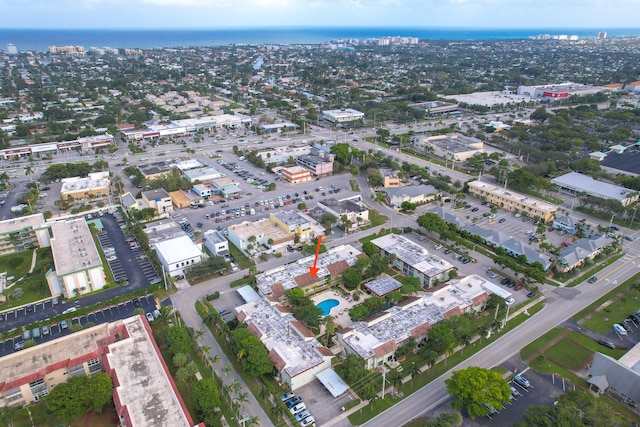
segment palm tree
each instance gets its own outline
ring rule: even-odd
[[[198,329],[194,334],[194,339],[197,340],[203,336],[204,334],[204,330],[202,329]]]
[[[246,353],[245,349],[241,349],[237,354],[236,356],[237,356],[238,361],[241,361],[244,357],[246,354]]]
[[[234,370],[232,365],[227,365],[223,367],[223,372],[226,377],[229,377],[229,373]]]
[[[188,361],[187,356],[183,353],[176,353],[173,358],[172,361],[174,366],[180,368],[186,365]]]
[[[8,172],[4,172],[0,173],[0,183],[2,183],[3,188],[7,188],[8,187],[9,179],[10,179],[8,174],[6,173]]]
[[[428,364],[430,368],[437,362],[438,358],[438,354],[434,351],[431,351],[427,352],[424,358],[426,363]]]
[[[201,356],[205,356],[209,355],[211,350],[211,346],[208,345],[204,345],[199,348],[199,352]]]
[[[258,416],[253,416],[247,420],[245,425],[248,426],[260,425],[260,420]]]
[[[445,360],[445,364],[446,366],[447,359],[452,356],[455,352],[455,346],[452,342],[450,345],[449,344],[445,350],[446,357]]]
[[[409,373],[411,377],[411,385],[413,385],[413,381],[415,377],[421,373],[421,370],[419,366],[417,366],[415,362],[412,362],[409,372]]]
[[[234,393],[238,393],[242,390],[242,386],[237,379],[234,379],[234,380],[230,385]]]
[[[478,327],[478,332],[480,335],[480,343],[481,343],[483,338],[486,337],[488,330],[487,326],[483,324]]]
[[[217,353],[212,356],[209,356],[208,359],[210,365],[217,365],[221,363],[221,360],[219,354],[218,355]]]
[[[248,402],[248,396],[249,396],[248,392],[239,392],[237,395],[236,400],[236,404],[237,402],[239,404],[238,409],[238,418],[240,418],[240,408],[244,409],[244,404]]]
[[[260,398],[264,401],[267,401],[271,395],[271,391],[270,390],[267,386],[263,385],[261,389],[259,394]]]
[[[468,347],[471,343],[471,336],[468,334],[464,334],[461,338],[462,342],[461,343],[463,347],[464,348]]]
[[[397,392],[403,381],[403,376],[399,373],[396,371],[389,379],[390,384],[393,386],[396,391]]]
[[[275,405],[271,407],[269,411],[271,415],[277,419],[281,419],[282,417],[285,413],[285,409],[283,405],[278,402],[277,401]]]
[[[26,166],[25,169],[25,175],[29,177],[33,183],[33,179],[32,176],[34,173],[34,171],[32,167],[30,166]]]

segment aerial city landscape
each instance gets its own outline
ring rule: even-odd
[[[109,26],[113,5],[97,0],[77,9],[40,4],[30,22],[19,15],[13,2],[0,2],[13,21],[0,17],[0,171],[0,424],[10,426],[290,426],[631,426],[640,424],[640,216],[636,217],[640,193],[640,33],[629,19],[611,22],[601,2],[567,28],[525,27],[512,31],[478,1],[433,5],[433,17],[460,12],[460,20],[440,20],[442,27],[426,27],[403,13],[412,10],[410,2],[378,5],[391,21],[385,25],[370,7],[354,3],[338,6],[360,24],[347,28],[341,17],[329,26],[332,2],[307,3],[243,1],[234,6],[158,1],[145,16],[144,1],[123,5],[121,24]],[[524,0],[521,6],[532,18],[567,11],[560,5],[543,7]],[[168,25],[167,14],[194,16],[192,27]],[[226,17],[228,26],[206,23],[206,16]],[[132,19],[143,16],[157,25],[134,27]],[[640,6],[620,0],[632,17]]]

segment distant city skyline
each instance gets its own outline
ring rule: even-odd
[[[640,0],[376,0],[54,0],[31,0],[28,4],[19,0],[0,0],[0,28],[50,29],[197,29],[309,27],[445,27],[494,29],[528,28],[568,29],[590,28],[606,30],[617,28],[638,28],[637,17],[640,13]]]

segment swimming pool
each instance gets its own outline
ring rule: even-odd
[[[327,316],[330,313],[331,309],[339,305],[339,301],[335,299],[328,299],[318,303],[317,305],[323,312],[323,316]]]

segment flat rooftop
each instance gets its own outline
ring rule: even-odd
[[[532,197],[527,195],[524,195],[502,187],[478,181],[473,181],[467,184],[470,187],[483,190],[484,191],[516,202],[522,205],[527,206],[534,207],[539,210],[545,212],[555,212],[558,208],[557,206]]]
[[[452,153],[463,153],[471,151],[478,151],[483,147],[477,147],[473,145],[478,145],[482,146],[483,142],[479,139],[462,136],[453,137],[448,135],[443,137],[436,137],[420,138],[421,142],[433,145]]]
[[[177,223],[169,219],[163,219],[163,220],[150,223],[145,225],[144,231],[149,237],[149,242],[154,244],[182,236],[186,236],[186,234]]]
[[[51,245],[54,261],[56,274],[60,276],[96,267],[102,266],[102,262],[88,226],[83,217],[73,220],[59,221],[51,223],[53,238],[51,238]]]
[[[430,277],[434,277],[455,267],[446,260],[436,255],[429,253],[426,249],[403,236],[395,234],[388,234],[371,241],[375,245],[386,252],[395,254],[398,260],[412,267],[426,276]]]
[[[281,243],[287,241],[293,242],[294,238],[293,235],[286,231],[281,228],[269,219],[265,218],[256,222],[255,224],[262,232],[265,237],[266,242],[271,238],[275,244]]]
[[[606,199],[612,199],[622,201],[635,191],[621,186],[595,180],[590,176],[575,172],[571,172],[553,179],[552,178],[551,182],[561,188],[566,188],[573,191],[582,192],[598,197]]]
[[[300,166],[286,166],[288,167],[283,167],[282,170],[286,170],[285,169],[291,174],[297,174],[305,172],[309,172],[308,170]]]
[[[461,279],[453,281],[432,293],[427,292],[418,297],[411,298],[377,315],[363,321],[355,323],[352,331],[346,332],[343,339],[352,349],[362,357],[366,359],[376,356],[376,349],[384,345],[399,345],[411,336],[415,338],[426,335],[433,325],[445,318],[447,314],[452,312],[460,314],[469,307],[485,303],[491,291],[483,286],[488,282],[480,276],[472,275]],[[389,351],[383,350],[379,355],[384,355]]]
[[[383,296],[389,293],[397,290],[401,288],[402,284],[397,280],[392,277],[385,275],[381,277],[366,283],[364,286],[372,292],[378,296]]]
[[[247,239],[251,236],[256,236],[261,235],[262,231],[255,223],[248,221],[243,221],[242,223],[230,225],[227,230],[234,232],[240,239]]]
[[[191,239],[188,235],[183,235],[167,240],[161,241],[155,244],[156,250],[161,253],[163,257],[168,264],[172,264],[203,255],[202,251],[198,247]]]
[[[62,180],[61,193],[69,193],[89,190],[98,189],[107,189],[109,186],[108,172],[107,175],[100,176],[95,174],[90,174],[90,176],[85,178],[77,177],[66,178]]]
[[[110,344],[106,356],[109,366],[115,371],[119,384],[115,391],[121,404],[127,407],[132,423],[132,427],[156,427],[160,426],[183,427],[192,427],[192,421],[178,395],[172,380],[168,375],[168,371],[159,353],[157,346],[147,325],[140,315],[122,320],[129,337]]]
[[[163,188],[158,188],[160,189],[147,190],[149,191],[143,191],[142,194],[148,200],[153,200],[165,198],[169,198],[170,197],[167,191]]]
[[[323,358],[315,348],[322,346],[314,336],[308,337],[304,336],[306,326],[299,329],[293,325],[301,325],[291,313],[283,313],[265,299],[261,298],[235,308],[238,313],[243,313],[247,316],[244,320],[253,330],[257,331],[260,339],[270,352],[276,351],[280,359],[284,362],[284,366],[277,366],[279,371],[284,370],[292,377],[301,373],[323,362]]]
[[[150,176],[159,174],[163,173],[167,173],[171,171],[172,167],[168,164],[164,162],[156,162],[142,165],[138,165],[138,169],[141,171],[144,176]]]
[[[2,221],[0,221],[0,234],[4,234],[13,232],[24,229],[34,229],[41,228],[45,222],[44,216],[40,213],[31,215]]]
[[[350,199],[346,199],[338,200],[334,198],[330,197],[320,201],[318,204],[330,209],[340,214],[352,213],[358,213],[366,211],[368,208],[364,207],[362,202],[356,202]]]
[[[313,266],[315,256],[313,255],[289,264],[266,271],[256,276],[257,286],[263,295],[273,295],[272,286],[280,284],[284,291],[297,287],[299,283],[306,283],[306,279],[310,277],[309,272],[309,267]],[[341,263],[346,263],[349,267],[354,265],[361,252],[349,245],[343,245],[331,248],[327,252],[319,254],[316,266],[319,270],[312,283],[324,280],[327,276],[332,275],[331,270],[335,268],[341,269]]]
[[[277,219],[283,223],[289,226],[297,226],[306,224],[310,224],[310,221],[298,212],[293,210],[289,211],[279,211],[271,214],[271,216]]]

